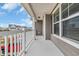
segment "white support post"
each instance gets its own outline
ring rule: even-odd
[[[52,34],[54,34],[54,15],[52,13]]]
[[[10,36],[10,53],[11,57],[13,54],[13,50],[12,47],[13,49],[12,45],[13,47],[12,43],[13,44],[12,40],[12,36],[10,34],[9,38]]]
[[[34,35],[33,33],[34,37],[33,39],[35,39],[36,35],[35,25],[35,21],[36,21],[34,17],[32,17],[33,23],[32,24],[32,28]]]
[[[43,32],[44,40],[46,40],[46,15],[44,15],[43,24]]]
[[[16,35],[14,33],[14,54],[16,57]]]
[[[61,16],[61,3],[59,6],[59,32],[61,34],[59,34],[61,38],[62,34],[62,27]]]
[[[7,38],[8,37],[4,36],[5,42],[5,56],[8,56],[8,47],[7,42]]]

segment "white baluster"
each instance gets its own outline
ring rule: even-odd
[[[12,47],[13,49],[12,45],[13,47],[12,43],[13,44],[12,40],[12,36],[10,34],[9,38],[10,36],[10,53],[11,57],[13,54],[13,50]]]
[[[8,47],[7,42],[7,38],[8,37],[4,36],[5,42],[5,56],[8,56]]]
[[[21,32],[20,35],[20,39],[19,37],[20,47],[20,54],[21,52]]]
[[[16,34],[14,34],[14,54],[16,57]]]
[[[20,52],[22,52],[21,45],[21,41],[22,37],[21,36],[23,34],[20,34],[20,48]]]
[[[19,34],[17,34],[17,39],[18,51],[17,50],[18,54],[16,55],[19,55]]]

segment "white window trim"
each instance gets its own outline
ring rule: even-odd
[[[57,10],[61,8],[59,8],[60,6],[60,4],[58,4],[58,5],[52,13],[53,16],[54,14]],[[53,25],[58,24],[56,23],[60,23],[60,19],[59,20],[59,21],[54,22],[53,20]],[[60,10],[59,10],[59,19],[60,17]],[[53,28],[54,29],[54,25]],[[54,17],[53,18],[54,20]],[[53,31],[54,31],[55,30],[53,30]],[[53,34],[54,34],[54,33],[53,32]],[[59,33],[59,35],[60,35],[60,34]]]
[[[56,24],[60,22],[61,21],[57,21],[57,22],[52,23],[55,24]]]
[[[78,13],[73,14],[68,17],[61,20],[62,21],[70,20],[72,18],[79,16],[79,12],[76,12]]]
[[[59,3],[58,5],[52,13],[53,14],[56,12],[60,5]]]
[[[62,15],[61,10],[61,5],[60,3],[59,10],[59,34],[60,38],[62,35],[62,27],[61,16],[62,18],[61,13]]]

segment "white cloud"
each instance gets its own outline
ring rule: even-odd
[[[26,25],[25,23],[23,23],[19,25],[23,26],[27,26]]]
[[[16,12],[16,16],[17,15],[25,10],[24,9],[23,7],[22,7]]]
[[[18,11],[20,12],[24,11],[24,8],[22,6],[21,9]]]
[[[32,20],[28,18],[26,19],[22,19],[22,23],[11,23],[9,24],[14,24],[23,26],[32,27]]]
[[[8,27],[8,24],[0,24],[0,27],[4,27],[4,28]]]
[[[17,23],[9,23],[12,24],[23,26],[27,26],[26,25],[25,23],[19,23],[21,24]]]
[[[22,19],[23,22],[25,22],[27,27],[31,27],[32,25],[32,20],[28,18],[26,19]]]
[[[31,17],[28,13],[27,16],[28,18],[32,18]]]
[[[12,3],[7,3],[5,4],[0,8],[10,11],[16,8],[18,4]]]
[[[27,13],[29,12],[25,11],[26,10],[22,7],[16,12],[16,16],[17,15],[22,12],[24,11],[27,15],[27,18],[31,18],[31,16]]]

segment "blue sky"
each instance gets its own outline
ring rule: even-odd
[[[23,26],[32,27],[32,22],[31,17],[21,5],[22,4],[14,4],[8,3],[10,4],[5,3],[7,4],[0,4],[0,26],[3,27],[7,27],[9,23],[10,24],[17,24]]]

